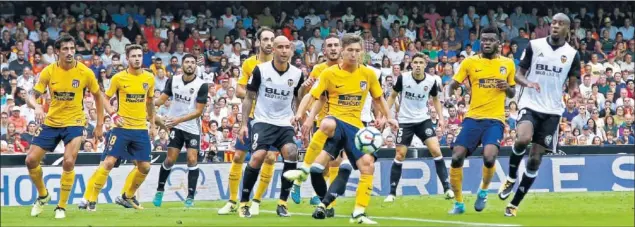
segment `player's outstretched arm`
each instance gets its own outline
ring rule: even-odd
[[[391,108],[395,103],[397,97],[399,93],[400,92],[398,92],[394,90],[393,89],[390,95],[388,100],[387,101],[388,108]],[[373,104],[375,104],[374,102]]]

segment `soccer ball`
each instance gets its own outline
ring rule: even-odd
[[[383,144],[383,138],[380,131],[374,127],[366,127],[361,129],[356,133],[355,140],[355,147],[364,153],[373,153],[377,151]]]

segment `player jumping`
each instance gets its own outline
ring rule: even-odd
[[[258,31],[256,35],[260,43],[260,49],[258,54],[246,59],[242,66],[242,75],[239,79],[236,91],[236,96],[240,98],[244,98],[246,93],[246,87],[254,69],[259,64],[271,61],[273,57],[273,40],[275,36],[273,29],[263,26]],[[236,203],[243,169],[243,165],[247,153],[250,149],[249,145],[251,142],[249,136],[241,139],[236,140],[235,153],[230,167],[229,180],[229,200],[222,208],[218,210],[218,215],[224,215],[237,211]],[[250,208],[251,215],[258,215],[260,202],[273,176],[277,152],[267,152],[260,172],[259,183],[254,195]],[[244,111],[250,111],[249,120],[253,119],[254,114],[254,110],[243,110]],[[247,122],[248,127],[251,127],[251,123]]]
[[[304,166],[300,169],[287,172],[284,177],[292,180],[301,179],[307,179],[308,173],[321,175],[324,168],[328,161],[336,158],[343,148],[349,160],[345,160],[340,167],[338,174],[332,185],[328,189],[328,193],[323,193],[324,197],[321,204],[317,207],[312,217],[323,220],[326,216],[326,209],[335,198],[344,194],[346,188],[346,184],[351,173],[352,169],[359,169],[361,174],[356,194],[356,204],[350,220],[351,222],[363,224],[376,224],[376,222],[367,217],[365,210],[369,203],[372,190],[375,157],[371,154],[366,154],[356,148],[354,141],[355,135],[363,125],[361,121],[361,112],[367,95],[372,95],[373,101],[380,109],[383,115],[387,117],[388,124],[396,129],[399,125],[392,115],[385,100],[382,95],[382,90],[374,71],[360,63],[360,56],[363,52],[361,37],[351,34],[345,34],[342,39],[342,63],[328,68],[321,74],[316,86],[310,92],[316,106],[322,94],[327,91],[329,108],[327,117],[323,119],[318,130],[310,141],[309,149],[321,150],[323,143],[326,150],[320,153],[310,168]],[[298,109],[295,119],[301,119],[305,110]],[[383,119],[378,119],[378,125],[382,125]]]
[[[425,55],[417,54],[412,57],[412,63],[413,69],[412,73],[405,73],[397,78],[397,82],[393,87],[393,91],[388,100],[388,106],[392,107],[398,95],[402,95],[398,115],[399,123],[400,127],[398,133],[396,155],[391,167],[390,184],[390,193],[383,202],[394,202],[397,188],[402,172],[402,162],[404,161],[408,148],[411,144],[414,135],[424,141],[435,161],[435,166],[438,178],[442,184],[446,199],[450,199],[454,198],[454,194],[450,188],[446,166],[441,151],[439,142],[435,134],[435,130],[430,119],[428,104],[428,100],[432,95],[434,105],[439,119],[437,125],[441,130],[445,126],[442,114],[442,106],[438,97],[442,85],[438,85],[435,78],[425,73],[426,65]]]
[[[64,142],[65,148],[64,153],[63,170],[60,180],[60,195],[58,204],[55,210],[55,218],[61,219],[66,217],[65,212],[69,197],[75,178],[74,166],[80,146],[86,119],[83,107],[84,90],[87,89],[95,98],[97,122],[94,132],[95,139],[101,137],[103,133],[103,102],[98,82],[92,70],[74,59],[76,48],[74,37],[63,35],[55,43],[55,49],[59,57],[56,63],[51,64],[44,68],[27,101],[28,106],[34,109],[36,120],[43,124],[36,132],[25,161],[31,179],[38,193],[38,197],[31,211],[31,216],[37,216],[43,212],[43,207],[52,199],[43,180],[43,173],[40,163],[47,151],[53,151],[60,141]],[[42,106],[36,100],[48,90],[52,99],[48,113],[44,113]]]
[[[456,90],[464,80],[468,79],[472,92],[472,99],[468,110],[462,123],[462,128],[453,147],[453,153],[450,172],[450,182],[455,195],[455,204],[449,214],[461,214],[465,212],[462,192],[463,170],[464,159],[473,152],[481,143],[484,147],[483,156],[483,176],[474,206],[475,210],[479,212],[485,208],[487,200],[487,194],[491,180],[495,172],[495,161],[503,135],[504,125],[504,109],[506,97],[514,97],[515,92],[514,85],[515,64],[512,60],[498,55],[499,36],[497,27],[487,27],[481,31],[481,40],[482,54],[473,56],[465,59],[460,66],[450,85],[452,91]]]
[[[119,106],[116,112],[108,102],[103,105],[116,125],[112,130],[107,142],[105,151],[108,155],[94,174],[94,189],[92,193],[98,194],[104,186],[111,171],[118,159],[123,159],[136,161],[136,168],[133,169],[130,186],[122,196],[123,201],[127,202],[127,205],[139,210],[144,208],[134,203],[132,198],[145,179],[150,169],[151,148],[150,139],[154,137],[152,130],[149,132],[147,123],[149,120],[151,129],[155,127],[153,99],[154,95],[154,75],[142,69],[143,54],[142,47],[138,45],[131,45],[125,49],[129,65],[127,69],[114,75],[111,81],[111,85],[102,98],[109,100],[113,95],[117,96]]]
[[[155,106],[161,106],[171,97],[172,101],[165,124],[170,130],[170,140],[168,146],[167,158],[163,163],[159,174],[157,191],[153,200],[155,206],[160,207],[165,189],[165,183],[177,158],[184,145],[187,150],[188,182],[188,193],[185,203],[185,207],[192,207],[198,179],[199,171],[197,163],[198,155],[200,148],[200,137],[201,133],[200,118],[205,108],[207,101],[208,85],[201,79],[196,76],[196,56],[189,54],[183,55],[183,69],[184,75],[180,76],[175,76],[167,80],[163,93],[155,103]]]
[[[516,216],[518,207],[535,180],[545,150],[554,150],[558,140],[558,129],[560,120],[565,107],[562,101],[563,85],[568,79],[568,90],[571,98],[576,96],[580,74],[580,56],[576,49],[569,45],[566,40],[570,30],[570,19],[563,13],[554,14],[551,26],[551,33],[549,37],[532,40],[526,48],[517,73],[515,79],[523,87],[519,96],[518,134],[509,163],[509,176],[498,192],[499,199],[505,200],[511,193],[517,178],[518,167],[529,143],[533,143],[530,151],[526,169],[519,186],[511,202],[505,209],[505,216]]]
[[[306,94],[312,86],[316,85],[316,81],[324,70],[333,65],[340,64],[341,44],[339,37],[331,35],[324,40],[324,54],[326,57],[327,61],[314,66],[309,78],[305,82],[300,90],[300,97],[303,97],[299,109],[308,109],[308,105],[313,107],[310,111],[319,111],[315,122],[309,119],[304,122],[306,129],[314,128],[314,133],[319,127],[319,123],[326,115],[328,108],[323,108],[323,105],[320,105],[312,106],[312,101],[313,99],[310,94]],[[316,191],[326,191],[326,181],[328,180],[331,184],[337,175],[342,158],[338,157],[337,159],[328,163],[327,168],[324,172],[322,179],[312,179],[312,181],[321,181],[311,185],[314,187],[317,185],[324,185],[323,189],[313,190]],[[313,149],[305,153],[303,163],[304,166],[310,167],[322,148],[323,148],[323,143],[319,150]],[[299,205],[301,199],[300,188],[302,181],[298,180],[295,180],[291,195],[293,200]],[[321,200],[316,193],[310,200],[310,205],[318,205]],[[326,96],[323,95],[319,100],[324,104],[326,101]],[[329,212],[330,215],[334,215],[334,212]],[[334,211],[330,207],[328,211]],[[334,202],[331,206],[334,206]],[[309,130],[304,131],[308,132]]]
[[[285,36],[277,36],[273,42],[274,52],[272,61],[259,64],[255,67],[247,87],[247,95],[242,104],[244,110],[251,110],[255,100],[254,115],[251,131],[248,127],[250,117],[244,114],[239,136],[242,141],[251,132],[252,142],[251,146],[253,153],[251,159],[246,168],[243,180],[243,187],[238,216],[246,218],[251,217],[248,201],[250,195],[268,150],[272,146],[281,151],[284,159],[283,173],[295,169],[297,164],[298,150],[294,140],[295,133],[294,126],[298,123],[294,121],[294,114],[292,106],[295,97],[295,108],[298,103],[298,91],[304,81],[301,70],[289,63],[292,52],[291,42]],[[289,217],[287,202],[293,182],[283,178],[280,196],[276,211],[279,217]]]

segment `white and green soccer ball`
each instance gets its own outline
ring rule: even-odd
[[[380,131],[374,127],[364,127],[357,132],[355,136],[355,145],[358,149],[364,153],[370,154],[376,152],[383,144],[383,139],[382,135]]]

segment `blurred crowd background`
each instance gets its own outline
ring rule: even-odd
[[[57,60],[53,45],[55,40],[63,34],[70,34],[77,39],[77,59],[93,70],[103,89],[108,89],[112,76],[127,66],[124,49],[127,44],[141,44],[144,49],[144,66],[156,75],[156,88],[163,88],[169,77],[182,74],[181,57],[187,52],[198,57],[198,75],[209,83],[209,101],[203,116],[201,154],[209,161],[223,161],[227,158],[215,156],[218,150],[232,152],[242,115],[241,100],[235,96],[236,81],[241,74],[241,63],[260,49],[255,34],[262,25],[274,28],[276,34],[288,37],[296,47],[292,63],[308,76],[313,66],[325,60],[322,51],[324,38],[330,34],[341,36],[346,33],[354,33],[364,37],[365,63],[381,69],[384,94],[388,96],[397,77],[411,70],[411,56],[420,52],[428,57],[427,73],[436,77],[443,83],[443,114],[448,127],[435,129],[442,146],[450,146],[461,129],[460,125],[472,97],[467,89],[450,90],[447,85],[463,60],[480,52],[479,30],[488,26],[497,26],[501,32],[500,54],[513,59],[518,64],[525,48],[530,40],[549,36],[552,15],[561,11],[572,19],[570,43],[578,50],[582,60],[580,95],[575,97],[562,96],[566,106],[560,126],[560,145],[606,145],[635,144],[633,125],[634,63],[635,47],[632,3],[621,2],[289,2],[164,2],[89,2],[0,2],[0,51],[1,73],[0,79],[1,121],[1,154],[21,154],[26,152],[38,126],[34,120],[34,111],[26,106],[25,101],[42,69]],[[92,134],[97,120],[94,98],[86,92],[83,106],[88,120],[85,130],[81,152],[102,152],[104,138],[93,138]],[[516,120],[519,110],[515,99],[508,99],[506,108],[505,134],[501,146],[513,145],[516,135]],[[153,151],[167,151],[168,131],[155,128],[158,132],[153,144]],[[395,131],[381,129],[385,138],[384,148],[395,147]],[[156,110],[159,116],[165,115],[169,107],[169,102]],[[112,129],[112,122],[106,117],[104,131]],[[430,111],[436,128],[436,109],[432,107]],[[50,101],[46,94],[40,101],[46,107]],[[415,138],[414,147],[424,147],[423,143]],[[63,152],[62,144],[53,152]],[[304,147],[298,136],[297,143]]]

